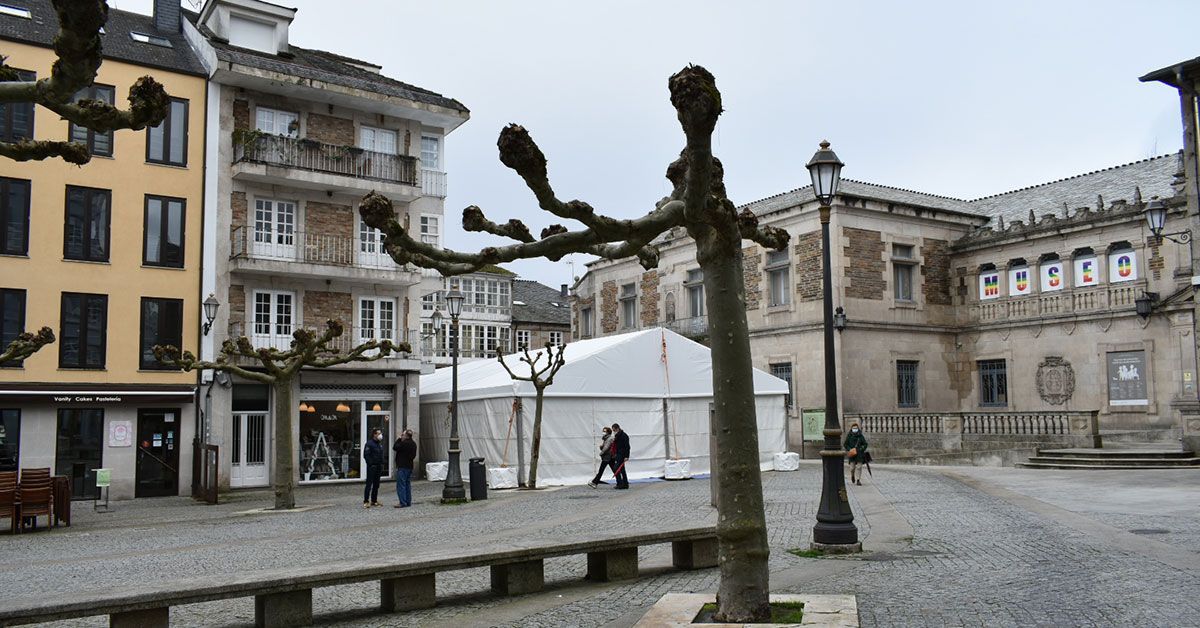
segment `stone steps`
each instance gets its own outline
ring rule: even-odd
[[[1041,449],[1027,461],[1016,466],[1027,468],[1075,469],[1117,469],[1126,470],[1149,469],[1190,468],[1200,467],[1200,458],[1194,452],[1143,445],[1109,449]]]

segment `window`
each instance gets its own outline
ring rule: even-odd
[[[21,413],[20,409],[10,408],[0,409],[0,471],[15,471],[19,469],[20,458],[19,454],[20,446],[20,423]]]
[[[496,307],[499,303],[499,281],[495,280],[489,280],[487,283],[487,307]]]
[[[143,259],[144,265],[182,268],[184,264],[185,199],[147,195],[145,201]]]
[[[298,137],[299,129],[299,114],[261,107],[257,107],[256,112],[256,129],[268,134],[294,138]]]
[[[787,250],[783,251],[768,251],[765,269],[768,277],[768,305],[772,307],[790,304],[790,262]]]
[[[293,331],[293,311],[294,295],[289,292],[267,291],[254,291],[254,321],[251,341],[257,347],[272,347],[280,349],[290,349]]]
[[[579,332],[580,336],[585,338],[592,336],[593,322],[593,311],[591,307],[581,309],[580,314],[580,327]]]
[[[632,283],[622,285],[620,296],[621,311],[620,320],[622,329],[634,329],[636,326],[636,285]]]
[[[499,303],[500,307],[506,308],[510,307],[510,295],[511,285],[505,281],[501,281],[499,284]]]
[[[440,291],[427,294],[421,297],[422,303],[422,311],[431,313],[436,309],[443,305],[443,293]],[[445,310],[445,306],[439,309]]]
[[[179,166],[185,166],[187,162],[188,118],[189,101],[172,98],[170,104],[167,117],[157,126],[147,129],[147,162]]]
[[[897,402],[899,407],[919,407],[918,392],[918,361],[906,360],[897,360],[896,364],[897,380]]]
[[[70,477],[72,497],[91,498],[99,495],[96,488],[94,470],[103,466],[104,409],[100,408],[59,408],[58,412],[56,454],[55,458],[56,474]]]
[[[4,4],[0,4],[0,14],[28,19],[32,19],[32,12],[28,9]]]
[[[30,201],[30,181],[0,177],[0,254],[17,255],[24,255],[28,254]]]
[[[0,103],[0,141],[13,143],[33,138],[34,106],[32,102],[25,103]],[[22,70],[16,70],[17,80],[27,82],[36,80],[36,73]]]
[[[908,245],[894,244],[893,248],[894,294],[896,301],[913,302],[913,288],[915,265],[913,257],[913,246]]]
[[[86,145],[91,155],[111,157],[113,153],[113,132],[98,133],[90,129],[70,123],[69,128],[70,141]],[[79,91],[75,94],[74,101],[89,100],[101,101],[110,105],[114,105],[115,91],[114,86],[102,85],[93,85]]]
[[[138,32],[130,32],[130,36],[133,40],[141,43],[145,43],[161,47],[170,48],[174,47],[168,39],[161,37]]]
[[[62,297],[59,348],[59,368],[84,368],[99,369],[105,367],[107,314],[108,295],[73,293],[63,292]]]
[[[563,332],[559,331],[550,331],[549,334],[549,343],[557,347],[564,345],[563,338]]]
[[[183,300],[175,299],[142,297],[141,302],[141,314],[140,357],[139,368],[157,370],[174,370],[174,368],[158,361],[154,354],[154,345],[171,345],[182,349]]]
[[[518,330],[516,333],[516,340],[517,346],[515,347],[519,350],[530,348],[531,336],[531,332],[528,330]]]
[[[769,368],[771,375],[786,381],[788,391],[785,396],[785,404],[787,408],[792,408],[792,392],[793,388],[792,379],[792,363],[779,363],[777,364],[770,364]]]
[[[684,284],[686,288],[687,292],[689,307],[689,317],[693,318],[705,316],[705,299],[703,281],[703,271],[699,269],[688,271],[687,278]]]
[[[980,406],[1007,406],[1007,389],[1006,360],[1000,359],[998,360],[982,360],[977,363],[980,376]]]
[[[498,344],[498,329],[494,326],[486,326],[486,341],[484,347],[485,353],[483,357],[490,357],[496,355]]]
[[[111,191],[99,189],[68,186],[64,241],[64,259],[104,262],[109,261],[109,237]]]
[[[361,344],[373,340],[381,341],[385,340],[396,341],[396,300],[392,298],[364,297],[359,300],[359,330],[357,343]]]
[[[511,352],[511,329],[507,327],[500,327],[499,330],[500,337],[499,338],[499,349],[505,353]]]
[[[4,352],[8,345],[20,334],[24,331],[26,302],[26,291],[19,289],[0,289],[0,352]],[[21,367],[23,361],[10,362],[4,366]]]
[[[268,199],[256,199],[255,204],[253,243],[252,248],[256,255],[264,257],[291,258],[295,255],[295,238],[296,204],[292,202]]]
[[[422,242],[436,246],[440,243],[439,216],[423,215],[420,218],[420,233]]]
[[[363,149],[388,154],[396,154],[397,150],[397,132],[393,130],[381,129],[362,125],[360,133],[360,145]]]
[[[422,168],[430,170],[440,170],[440,138],[435,136],[422,135],[421,140],[421,164]]]

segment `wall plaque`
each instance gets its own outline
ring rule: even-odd
[[[1039,396],[1044,401],[1052,405],[1063,405],[1072,398],[1075,386],[1075,377],[1073,369],[1070,363],[1061,357],[1053,356],[1045,358],[1039,365],[1036,375],[1036,383]]]
[[[1148,405],[1147,381],[1148,375],[1145,362],[1145,350],[1107,352],[1108,393],[1110,405]]]

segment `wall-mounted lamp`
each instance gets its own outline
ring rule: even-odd
[[[203,325],[202,330],[205,337],[210,332],[212,324],[218,312],[220,304],[213,294],[210,294],[203,303],[203,311],[206,321]]]
[[[1158,301],[1159,295],[1154,292],[1143,291],[1143,294],[1135,299],[1135,308],[1137,315],[1143,319],[1147,319],[1151,315],[1153,307]]]
[[[1180,244],[1188,243],[1191,239],[1191,232],[1186,230],[1170,233],[1163,233],[1168,211],[1166,204],[1155,197],[1147,203],[1143,213],[1148,227],[1156,238],[1165,238]]]
[[[833,328],[839,332],[843,331],[847,325],[847,318],[842,307],[837,307],[833,316]]]

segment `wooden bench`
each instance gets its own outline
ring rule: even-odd
[[[506,596],[540,591],[544,583],[544,559],[579,554],[587,554],[587,578],[596,582],[635,578],[638,573],[638,547],[671,542],[673,565],[684,570],[717,566],[717,542],[715,525],[629,534],[616,538],[577,535],[553,539],[513,539],[502,549],[482,551],[477,548],[457,548],[432,551],[416,559],[388,556],[323,565],[317,574],[307,567],[270,570],[154,584],[127,590],[84,592],[61,596],[9,597],[0,600],[0,626],[14,625],[109,614],[112,628],[168,626],[170,606],[254,596],[256,625],[265,627],[308,625],[312,622],[312,589],[377,580],[381,582],[381,611],[396,612],[433,607],[436,602],[435,577],[442,572],[490,566],[491,591]]]

